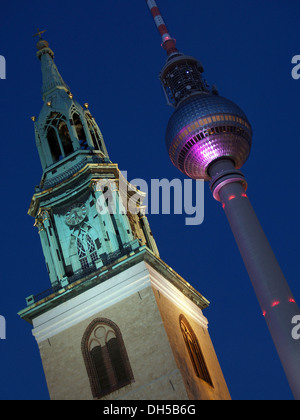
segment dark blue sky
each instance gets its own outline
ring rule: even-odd
[[[25,306],[25,297],[46,290],[50,285],[34,220],[26,215],[34,188],[39,183],[42,173],[34,138],[32,115],[38,115],[42,105],[40,64],[35,55],[36,39],[31,38],[37,27],[48,30],[45,36],[55,53],[55,61],[64,79],[80,103],[88,102],[92,113],[101,129],[112,161],[128,172],[128,178],[159,179],[185,178],[169,161],[164,141],[165,129],[172,110],[166,104],[158,79],[159,72],[165,62],[165,53],[160,47],[160,39],[144,0],[50,1],[32,0],[26,3],[19,1],[5,2],[1,6],[0,51],[7,61],[7,80],[0,80],[1,114],[2,176],[0,180],[2,204],[0,208],[2,236],[0,314],[7,318],[7,340],[0,340],[0,399],[49,399],[38,350],[29,325],[17,317],[17,312]],[[300,302],[299,267],[299,154],[300,150],[299,119],[300,83],[291,77],[292,57],[300,53],[299,34],[300,3],[295,0],[245,0],[241,1],[157,0],[166,22],[180,50],[199,59],[204,66],[207,81],[218,86],[220,94],[234,101],[244,110],[252,124],[254,133],[251,156],[243,169],[249,184],[248,194],[296,298]],[[225,377],[233,399],[292,399],[291,394],[251,285],[221,206],[212,199],[209,186],[205,184],[205,217],[202,226],[184,226],[185,215],[149,215],[149,220],[163,259],[212,303],[204,313],[209,321],[209,330]]]

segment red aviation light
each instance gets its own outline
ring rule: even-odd
[[[271,306],[274,307],[278,306],[280,303],[280,301],[274,301]]]
[[[289,302],[292,303],[296,303],[294,299],[293,298],[289,298]]]
[[[228,201],[230,201],[236,198],[236,196],[235,195],[231,195],[230,197],[229,195]]]

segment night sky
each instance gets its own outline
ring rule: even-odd
[[[35,144],[33,124],[30,117],[39,114],[42,106],[40,62],[35,56],[37,38],[32,37],[37,27],[48,30],[44,36],[55,53],[55,61],[62,76],[81,105],[87,102],[103,134],[111,160],[128,172],[128,179],[141,178],[150,183],[152,179],[184,179],[184,175],[171,164],[165,146],[165,130],[173,109],[167,106],[158,77],[166,57],[145,0],[50,1],[31,0],[30,2],[6,1],[1,5],[0,54],[6,58],[6,80],[0,80],[1,117],[1,227],[2,233],[0,314],[7,319],[7,339],[0,341],[0,399],[35,400],[49,398],[37,345],[31,333],[31,326],[17,316],[17,312],[26,306],[25,297],[46,290],[50,285],[38,234],[33,220],[27,213],[35,185],[39,184],[42,172]],[[293,56],[300,54],[299,33],[300,3],[295,0],[246,0],[240,1],[226,0],[158,0],[165,21],[180,50],[199,59],[205,68],[204,76],[209,83],[217,85],[220,94],[236,102],[245,112],[252,125],[254,134],[252,152],[243,170],[249,185],[248,194],[298,303],[300,299],[299,268],[299,116],[300,82],[291,76]],[[221,206],[212,197],[207,183],[205,184],[204,221],[200,226],[185,226],[185,215],[148,215],[149,221],[163,260],[167,263],[212,303],[203,313],[208,318],[210,334],[226,380],[233,399],[292,399],[291,393],[246,271]]]

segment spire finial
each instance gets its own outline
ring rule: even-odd
[[[49,45],[47,41],[42,38],[42,34],[46,32],[46,30],[42,30],[42,32],[38,27],[37,29],[37,33],[32,36],[35,37],[39,37],[39,39],[36,46],[39,51],[44,49],[45,48],[49,48]]]
[[[41,35],[46,32],[46,30],[40,31],[39,27],[38,29],[37,27],[37,33],[32,36],[34,37],[39,36],[39,39],[42,39],[42,36]]]

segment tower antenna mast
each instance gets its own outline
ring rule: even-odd
[[[219,95],[215,89],[211,89],[202,77],[203,68],[195,58],[180,53],[176,48],[175,40],[170,36],[155,0],[146,0],[162,38],[164,48],[167,52],[167,62],[161,72],[160,77],[168,102],[175,110],[169,121],[166,132],[166,144],[171,161],[179,170],[192,179],[201,179],[209,181],[214,198],[221,203],[233,233],[279,356],[295,399],[300,400],[300,341],[294,338],[292,334],[294,321],[299,319],[300,311],[246,193],[248,183],[240,169],[249,157],[252,141],[252,128],[244,112],[235,103]]]
[[[168,56],[179,51],[177,49],[176,46],[176,40],[170,35],[163,18],[157,5],[155,1],[156,0],[146,0],[147,4],[149,8],[156,25],[157,28],[162,38],[162,46],[166,51],[168,55]]]

